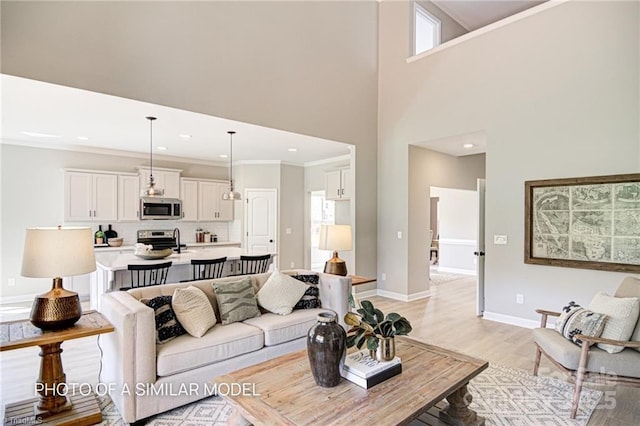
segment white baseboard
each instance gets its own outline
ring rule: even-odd
[[[540,321],[533,320],[516,317],[502,314],[485,311],[483,314],[483,319],[517,326],[531,329],[540,327]]]
[[[356,297],[357,297],[360,299],[365,299],[374,296],[378,295],[377,290],[378,289],[375,289],[371,290],[363,291],[359,292],[355,292]]]
[[[446,267],[438,266],[437,269],[438,272],[444,272],[458,274],[474,276],[476,275],[476,270],[463,269]]]
[[[426,298],[431,296],[431,292],[428,290],[408,295],[403,294],[379,289],[377,289],[377,295],[379,296],[401,301],[408,302],[421,299]]]
[[[5,305],[27,303],[32,303],[36,297],[36,294],[25,294],[21,295],[11,296],[4,297],[3,295],[0,305]],[[88,301],[90,300],[90,294],[79,294],[79,298],[81,302]]]

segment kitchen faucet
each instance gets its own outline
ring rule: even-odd
[[[173,231],[173,238],[176,239],[177,247],[177,253],[180,254],[181,252],[180,233],[180,232],[179,228],[175,227]]]

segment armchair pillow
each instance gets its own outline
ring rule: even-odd
[[[606,315],[601,313],[596,313],[585,309],[571,301],[567,306],[563,307],[561,314],[555,325],[556,330],[566,338],[570,340],[577,345],[581,346],[583,342],[579,339],[574,337],[579,334],[588,336],[599,337],[603,331]]]
[[[264,308],[273,313],[281,315],[287,315],[291,313],[295,305],[303,296],[309,286],[298,280],[288,275],[276,271],[271,275],[267,281],[258,292],[256,296],[259,304]]]
[[[178,320],[185,330],[191,335],[198,338],[203,336],[216,322],[215,314],[212,306],[204,292],[198,288],[193,286],[185,288],[177,288],[174,292],[171,304]]]
[[[250,277],[246,277],[236,281],[213,283],[213,288],[216,295],[219,310],[221,317],[221,323],[225,325],[262,315],[258,308],[254,291]]]
[[[302,309],[314,309],[321,308],[321,301],[319,297],[319,276],[316,274],[307,274],[303,275],[292,275],[292,277],[309,285],[301,299],[296,304],[293,309],[295,310]]]
[[[640,300],[636,297],[621,298],[610,296],[603,292],[598,292],[594,297],[589,305],[589,309],[595,312],[603,313],[607,315],[601,336],[605,338],[624,341],[628,341],[632,335],[637,322],[640,311]],[[614,345],[599,343],[598,347],[610,353],[617,353],[622,351],[625,347]]]

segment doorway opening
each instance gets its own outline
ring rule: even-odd
[[[321,225],[326,224],[330,225],[335,224],[335,201],[325,199],[325,191],[312,191],[310,195],[310,252],[311,270],[319,272],[323,272],[325,261],[331,258],[332,252],[327,250],[321,250],[318,248],[320,231]]]

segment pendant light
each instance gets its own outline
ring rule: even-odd
[[[145,118],[148,119],[150,123],[150,174],[148,183],[148,187],[142,189],[141,196],[147,196],[151,197],[164,195],[164,189],[156,187],[153,175],[153,121],[156,120],[156,117],[149,116]]]
[[[234,191],[234,188],[232,176],[232,161],[233,163],[232,154],[232,141],[233,135],[237,132],[233,131],[226,132],[230,135],[230,151],[229,160],[230,158],[229,165],[229,190],[224,192],[222,195],[222,199],[225,200],[233,201],[237,200],[241,200],[241,196],[239,192]]]

